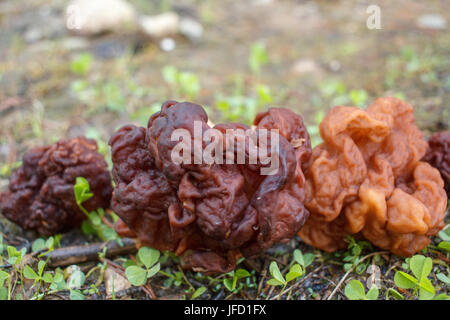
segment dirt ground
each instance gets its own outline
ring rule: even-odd
[[[200,40],[192,41],[180,35],[173,36],[177,47],[168,52],[161,50],[159,39],[150,39],[141,33],[128,31],[111,33],[93,37],[77,37],[64,28],[64,12],[67,0],[0,0],[0,191],[7,186],[9,174],[27,149],[63,138],[85,134],[97,140],[107,156],[109,152],[106,144],[113,131],[125,123],[143,124],[161,103],[169,99],[192,101],[207,106],[212,122],[250,119],[256,111],[266,109],[268,105],[288,107],[302,115],[315,144],[319,143],[317,124],[327,110],[336,105],[367,105],[377,97],[391,95],[403,98],[414,106],[417,125],[428,135],[435,131],[448,129],[450,125],[450,14],[448,0],[413,1],[372,0],[368,1],[336,0],[258,0],[242,1],[222,0],[200,1],[129,0],[141,14],[157,14],[169,9],[184,17],[192,17],[202,24],[204,33]],[[214,279],[185,271],[187,281],[178,286],[168,285],[162,274],[150,281],[158,298],[191,298],[191,288],[204,286],[208,289],[201,299],[254,299],[275,298],[280,290],[266,285],[268,265],[273,260],[286,267],[292,259],[293,249],[299,248],[305,253],[314,253],[316,257],[307,274],[283,299],[327,299],[345,274],[343,257],[349,253],[327,254],[314,249],[295,239],[288,244],[272,248],[260,258],[242,264],[249,270],[254,269],[244,288],[237,293],[231,293],[219,284],[224,275]],[[387,288],[394,287],[393,276],[404,260],[388,253],[368,258],[366,262],[380,266],[383,288],[379,299],[384,299]],[[0,217],[0,231],[12,241],[22,243],[33,240],[37,235],[23,232]],[[190,88],[188,84],[169,84],[162,73],[170,65],[192,77],[199,87]],[[376,3],[381,9],[381,29],[369,30],[366,25],[367,7]],[[63,235],[62,245],[99,241],[76,231]],[[372,274],[366,272],[348,274],[332,299],[345,299],[343,289],[348,280],[355,278],[364,282]],[[437,266],[432,275],[440,271],[448,274],[448,253],[443,261],[432,249],[425,254],[431,257]],[[260,45],[265,58],[253,58],[262,63],[259,72],[248,65],[253,51]],[[421,24],[423,15],[433,15],[447,23],[442,28]],[[148,298],[141,291],[123,292],[118,298]],[[83,64],[83,55],[93,60],[84,71],[76,71],[76,62]],[[433,282],[440,293],[450,293],[449,287],[434,278]],[[360,253],[361,257],[379,250],[370,248]],[[176,262],[168,262],[164,267],[177,270]],[[106,297],[102,292],[86,297],[92,299]],[[267,91],[263,98],[259,92],[261,88]]]

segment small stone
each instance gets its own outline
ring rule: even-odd
[[[191,18],[185,17],[187,18],[182,18],[180,22],[179,29],[180,33],[186,37],[190,40],[194,42],[199,40],[202,38],[204,30],[202,25],[197,21]]]
[[[426,14],[421,16],[417,19],[417,23],[420,28],[427,29],[439,30],[443,30],[447,28],[447,23],[444,17],[438,14]]]
[[[315,61],[307,59],[303,60],[300,60],[296,61],[292,67],[293,74],[294,73],[299,75],[307,73],[312,73],[316,72],[320,69],[319,68]]]
[[[179,17],[176,13],[172,12],[169,12],[158,15],[152,16],[143,16],[139,21],[140,26],[142,31],[147,35],[153,38],[160,38],[169,36],[174,35],[178,32],[180,21]]]
[[[126,52],[127,48],[127,46],[123,43],[119,41],[113,40],[109,41],[108,41],[96,44],[93,49],[94,54],[98,57],[104,59],[109,59],[116,58],[121,56]]]
[[[123,0],[72,0],[66,8],[66,28],[73,33],[84,35],[91,36],[106,32],[119,31],[124,30],[136,24],[136,11],[129,3]]]
[[[165,38],[161,40],[160,44],[160,48],[164,51],[168,52],[174,50],[176,46],[176,43],[174,39],[170,38]]]
[[[114,291],[116,293],[123,290],[129,289],[131,286],[130,282],[124,277],[119,274],[112,269],[111,268],[107,268],[105,272],[105,286],[106,294],[111,297]]]

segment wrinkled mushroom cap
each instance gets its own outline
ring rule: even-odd
[[[320,132],[324,142],[313,150],[311,164],[306,173],[306,189],[307,195],[306,206],[312,215],[298,235],[306,242],[325,251],[333,251],[346,248],[345,238],[346,234],[360,235],[379,247],[403,256],[409,256],[426,247],[430,241],[429,237],[436,234],[444,225],[444,215],[448,199],[443,188],[444,184],[438,170],[421,161],[428,147],[423,135],[414,123],[413,108],[405,102],[394,98],[379,98],[365,110],[353,107],[335,107],[326,116],[320,126]]]

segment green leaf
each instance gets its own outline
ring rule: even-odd
[[[84,300],[85,298],[83,294],[82,295],[81,291],[77,290],[70,290],[70,296],[69,294],[70,300]]]
[[[450,277],[445,275],[446,274],[440,273],[435,276],[441,281],[447,284],[448,285],[450,285]],[[1,287],[1,283],[0,285]]]
[[[438,295],[433,298],[433,300],[450,300],[450,296],[446,295],[448,294],[442,293]]]
[[[439,243],[438,246],[439,248],[444,250],[448,252],[450,252],[450,242],[446,241],[443,241]]]
[[[295,249],[293,254],[294,256],[295,261],[302,266],[305,266],[305,262],[303,254],[301,250],[297,249]]]
[[[84,53],[71,62],[70,66],[70,70],[74,73],[78,75],[86,75],[89,71],[91,67],[93,60],[93,56],[89,53]]]
[[[93,211],[94,212],[90,212],[88,216],[90,220],[94,226],[98,226],[102,224],[102,221],[100,217],[97,212]]]
[[[160,256],[160,252],[159,251],[152,248],[144,247],[143,247],[139,249],[137,256],[139,261],[143,263],[146,268],[149,268],[153,266],[158,260]]]
[[[364,287],[360,281],[356,280],[351,280],[346,286],[344,292],[347,297],[351,300],[365,300],[366,298],[365,291]]]
[[[447,230],[443,230],[438,233],[438,236],[444,241],[450,241],[450,228],[445,229]]]
[[[58,234],[53,237],[49,237],[46,242],[46,246],[49,250],[53,250],[57,244],[59,247],[61,236],[62,238],[61,234]]]
[[[267,104],[271,102],[272,102],[273,99],[270,88],[269,86],[259,84],[259,85],[256,86],[256,90],[258,94],[259,98],[259,103],[262,104]]]
[[[143,285],[146,283],[147,277],[147,273],[144,269],[137,266],[131,266],[127,268],[125,272],[128,279],[132,285],[137,286]]]
[[[360,107],[364,105],[368,97],[367,92],[364,90],[351,90],[349,94],[350,100],[351,100],[353,105],[360,106]]]
[[[298,264],[294,264],[290,269],[290,270],[286,276],[286,281],[289,282],[292,280],[302,276],[304,273],[301,266]]]
[[[431,282],[428,278],[424,278],[420,283],[419,294],[419,299],[422,300],[429,300],[433,298],[435,294],[435,290],[434,287]]]
[[[131,259],[127,259],[123,264],[123,268],[125,268],[125,269],[129,267],[130,266],[137,266],[136,262]]]
[[[304,268],[305,268],[312,264],[315,258],[315,255],[312,253],[307,253],[303,255],[304,261]]]
[[[47,272],[46,272],[43,277],[44,278],[42,278],[44,282],[48,283],[52,283],[53,281],[53,277],[51,273]]]
[[[0,270],[0,287],[2,287],[6,279],[8,279],[10,276],[7,272]]]
[[[274,261],[273,260],[270,264],[269,270],[272,277],[276,279],[279,282],[283,284],[287,283],[286,282],[281,273],[276,262]]]
[[[224,284],[227,289],[231,292],[235,289],[234,284],[236,283],[233,280],[233,278],[225,278],[223,281]]]
[[[82,223],[81,228],[84,234],[89,235],[94,235],[96,234],[96,230],[93,225],[91,221],[86,219]]]
[[[249,60],[249,64],[250,70],[254,73],[259,73],[262,66],[268,62],[269,61],[265,46],[263,43],[257,42],[259,43],[256,43],[252,44],[250,52]]]
[[[6,288],[4,287],[0,287],[0,300],[7,300],[8,296],[8,292]]]
[[[169,65],[167,66],[166,66],[162,69],[162,73],[163,77],[167,84],[172,85],[176,84],[178,71],[176,67]]]
[[[237,269],[235,272],[235,276],[239,279],[243,278],[248,277],[251,275],[247,270],[243,269]]]
[[[401,271],[398,271],[395,273],[394,280],[395,283],[399,288],[408,289],[414,288],[418,286],[418,282],[415,278],[408,274]]]
[[[62,272],[61,270],[57,271],[53,278],[53,280],[50,286],[51,289],[54,290],[58,290],[58,291],[67,289],[67,285],[65,281],[64,280],[64,276]]]
[[[366,298],[370,300],[377,300],[379,295],[379,291],[377,287],[374,284],[369,291],[367,293]]]
[[[69,277],[68,281],[67,282],[67,287],[70,289],[78,289],[84,285],[85,280],[85,276],[84,274],[78,266],[71,266],[72,268],[72,273]]]
[[[159,272],[160,268],[160,263],[155,264],[152,268],[147,271],[147,278],[153,277],[155,274]]]
[[[38,272],[39,276],[42,276],[44,269],[46,264],[45,261],[41,260],[38,263]]]
[[[92,197],[93,197],[93,193],[90,192],[90,188],[89,183],[84,177],[76,177],[76,182],[73,188],[74,188],[74,192],[76,201],[78,205],[80,205],[84,202]]]
[[[267,284],[274,286],[282,286],[285,284],[275,279],[271,279],[267,281]]]
[[[32,245],[32,250],[33,252],[37,252],[43,250],[47,248],[45,242],[45,240],[41,238],[39,238],[35,240]]]
[[[7,246],[8,259],[8,263],[12,265],[14,265],[19,262],[20,262],[20,252],[18,252],[16,248],[12,246]]]
[[[390,294],[394,299],[399,300],[404,300],[404,299],[403,295],[399,293],[399,292],[392,288],[389,288],[386,293],[386,298],[387,300]]]
[[[429,275],[432,269],[432,262],[431,258],[427,257],[425,257],[422,255],[416,255],[410,258],[410,266],[411,270],[419,282],[421,281]]]
[[[191,98],[195,98],[200,90],[200,86],[198,78],[196,75],[190,72],[183,72],[178,75],[178,79],[182,93],[185,94]]]
[[[27,279],[34,280],[38,278],[39,277],[38,275],[30,266],[26,265],[23,273],[25,278]]]
[[[191,298],[194,299],[195,299],[200,296],[206,291],[206,287],[202,286],[203,287],[199,287],[193,294]]]

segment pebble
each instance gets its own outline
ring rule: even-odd
[[[169,36],[178,33],[180,20],[178,14],[171,12],[167,12],[159,15],[149,16],[142,16],[139,20],[139,24],[142,31],[148,36],[152,38],[161,38]]]
[[[308,73],[313,73],[318,71],[319,70],[319,66],[317,64],[314,60],[306,59],[296,61],[293,65],[292,68],[293,73],[300,75]]]
[[[424,14],[426,15],[421,15],[417,20],[417,25],[421,28],[426,29],[439,30],[443,30],[447,28],[447,22],[444,17],[439,14]]]
[[[131,286],[130,282],[124,277],[116,272],[112,269],[111,268],[107,268],[105,272],[105,285],[106,293],[108,296],[112,296],[113,292],[120,292],[120,291],[129,289]]]
[[[176,46],[176,43],[174,39],[167,37],[165,38],[163,38],[160,42],[160,48],[164,51],[168,52],[174,50]]]
[[[135,25],[137,15],[134,7],[124,0],[73,0],[66,6],[66,28],[71,32],[87,36],[91,36],[106,32],[121,31]]]
[[[190,40],[190,41],[195,42],[201,39],[203,35],[204,31],[202,24],[200,24],[197,20],[187,17],[181,19],[179,27],[179,32]]]
[[[111,41],[107,41],[100,43],[96,44],[93,49],[94,54],[98,57],[104,59],[111,59],[116,58],[121,56],[126,52],[127,48],[127,46],[123,43],[119,41],[115,40],[109,40]]]

